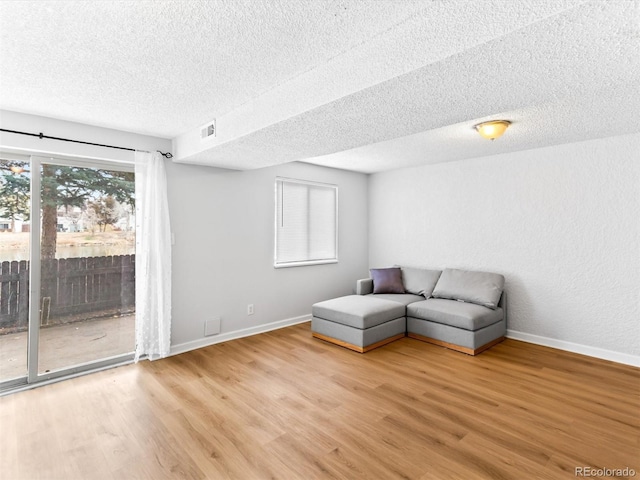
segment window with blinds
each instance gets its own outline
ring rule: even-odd
[[[276,197],[275,254],[275,268],[320,264],[337,263],[337,231],[338,187],[334,185],[277,177],[275,184]]]

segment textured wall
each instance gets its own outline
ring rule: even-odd
[[[203,340],[205,320],[221,316],[221,334],[229,333],[310,314],[312,303],[352,293],[357,279],[367,275],[367,205],[368,177],[362,174],[296,163],[244,172],[168,163],[168,185],[172,227],[175,237],[173,249],[173,310],[172,345]],[[333,264],[275,269],[273,265],[274,245],[275,176],[281,176],[337,184],[339,188],[339,263]],[[254,304],[256,314],[247,316],[247,304]]]
[[[506,276],[509,296],[508,329],[562,341],[633,355],[640,355],[640,133],[462,161],[372,174],[370,182],[370,267],[388,266],[395,263],[435,267],[457,267],[499,272]]]

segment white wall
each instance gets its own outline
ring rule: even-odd
[[[172,344],[177,352],[215,341],[217,337],[204,337],[204,321],[217,316],[221,316],[221,338],[233,338],[233,332],[256,331],[272,323],[308,317],[314,302],[352,293],[357,279],[367,276],[368,227],[367,218],[368,179],[366,175],[299,163],[242,172],[181,164],[168,164],[169,199],[175,242],[173,249],[173,314]],[[339,188],[339,264],[273,269],[274,237],[274,192],[276,175],[288,177],[337,184]],[[254,304],[255,315],[247,316],[247,304]]]
[[[367,276],[368,228],[367,206],[368,179],[366,175],[298,163],[245,172],[176,164],[166,160],[172,229],[176,240],[173,250],[173,306],[172,351],[181,351],[247,332],[251,333],[309,316],[313,302],[352,293],[356,279]],[[280,269],[273,269],[274,213],[274,176],[283,176],[339,184],[339,264]],[[23,131],[145,150],[171,151],[171,140],[8,111],[0,111],[0,128]],[[84,145],[0,132],[0,147],[6,150],[77,156],[133,162],[133,152]],[[204,338],[204,321],[217,316],[221,317],[221,335]],[[249,317],[245,311],[249,302],[254,304],[255,314]]]
[[[370,176],[297,163],[243,172],[167,163],[172,228],[175,233],[174,258],[172,344],[186,349],[230,335],[309,315],[311,303],[352,292],[355,280],[367,275],[367,268],[398,263],[444,268],[448,266],[501,272],[506,276],[509,295],[509,323],[510,335],[587,353],[603,350],[605,359],[612,352],[637,358],[640,353],[640,133],[515,153],[395,171]],[[340,264],[273,270],[273,183],[276,175],[333,183],[340,185]],[[171,140],[0,110],[0,127],[148,150],[170,151]],[[0,146],[21,150],[123,160],[134,155],[128,152],[0,133]],[[218,316],[222,317],[222,334],[204,338],[204,320]],[[247,303],[255,304],[255,315],[246,316]]]
[[[370,267],[390,266],[394,263],[441,268],[454,267],[498,272],[505,275],[508,294],[508,326],[511,336],[636,364],[640,354],[640,133],[456,162],[400,170],[372,175],[369,188],[370,208]]]

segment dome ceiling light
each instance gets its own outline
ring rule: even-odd
[[[481,136],[487,139],[494,140],[499,137],[503,135],[506,130],[511,123],[510,121],[504,120],[496,120],[494,121],[489,121],[480,123],[474,126],[474,127],[478,132]]]

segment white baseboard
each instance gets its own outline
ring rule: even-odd
[[[640,356],[632,355],[589,346],[564,341],[512,330],[507,330],[507,337],[513,339],[576,353],[637,367],[640,367]]]
[[[220,343],[274,330],[298,324],[307,322],[311,320],[311,313],[297,317],[286,319],[235,331],[220,334],[200,339],[171,346],[170,355],[174,355]]]
[[[507,330],[506,336],[512,339],[549,347],[580,354],[611,361],[636,367],[640,367],[640,356],[632,355],[555,339],[512,330]],[[170,356],[224,342],[270,331],[310,321],[311,313],[297,317],[286,319],[235,331],[221,334],[171,346]]]

